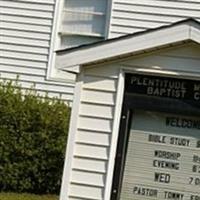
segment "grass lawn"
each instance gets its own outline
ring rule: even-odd
[[[0,200],[57,200],[59,199],[58,196],[52,195],[39,195],[27,194],[23,194],[7,193],[0,193]]]

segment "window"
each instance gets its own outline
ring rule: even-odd
[[[55,10],[56,10],[54,18],[54,25],[51,46],[51,52],[49,59],[49,65],[47,74],[47,78],[53,80],[63,81],[70,82],[74,83],[75,75],[67,72],[61,71],[56,68],[56,51],[58,50],[70,48],[84,44],[87,44],[95,42],[100,41],[106,38],[106,28],[107,24],[106,20],[107,6],[111,2],[107,0],[58,0],[56,6]]]
[[[95,42],[104,39],[105,35],[105,30],[107,1],[105,0],[64,0],[64,4],[62,13],[61,22],[59,30],[60,42],[60,48],[69,48],[75,46],[81,45],[82,44]]]

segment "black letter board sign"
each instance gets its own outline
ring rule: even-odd
[[[126,92],[130,93],[134,93],[146,95],[151,96],[169,98],[187,100],[197,101],[200,102],[200,81],[194,81],[182,79],[168,78],[152,76],[127,74],[126,77]]]
[[[112,190],[112,200],[200,200],[200,117],[199,113],[200,95],[200,82],[191,80],[150,76],[143,75],[127,74],[125,82],[125,93],[120,128]]]

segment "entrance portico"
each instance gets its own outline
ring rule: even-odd
[[[200,90],[200,23],[190,19],[175,24],[148,31],[69,50],[58,52],[57,66],[66,71],[77,74],[77,79],[68,142],[61,194],[61,200],[82,199],[98,200],[133,199],[181,199],[185,200],[199,198],[199,148],[200,132],[199,128],[200,104],[199,96]]]

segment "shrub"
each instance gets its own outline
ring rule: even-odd
[[[48,193],[58,193],[60,188],[66,141],[67,141],[68,125],[70,113],[70,108],[60,100],[56,99],[43,98],[28,90],[24,95],[17,83],[13,86],[12,82],[4,82],[0,84],[0,191],[25,192],[29,192],[41,194]]]

